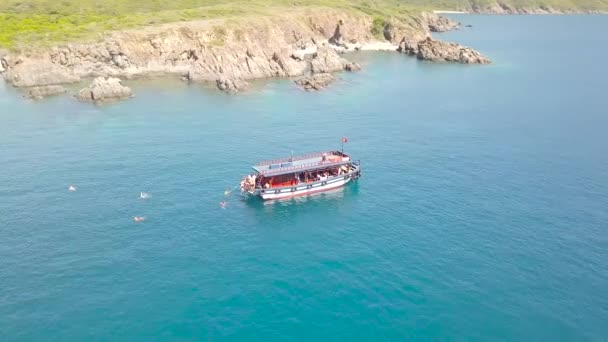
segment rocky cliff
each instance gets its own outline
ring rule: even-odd
[[[442,31],[455,28],[457,24],[433,14],[424,14],[412,21],[405,22],[393,21],[384,23],[383,37],[379,38],[374,32],[373,18],[363,13],[341,11],[330,9],[307,9],[293,13],[277,16],[242,18],[235,20],[215,20],[188,22],[113,33],[99,42],[86,44],[69,44],[49,49],[24,51],[1,56],[1,69],[7,81],[17,87],[45,86],[76,82],[89,77],[118,77],[125,78],[159,73],[180,75],[184,80],[217,82],[218,88],[228,91],[238,91],[247,86],[245,80],[272,77],[290,77],[347,70],[358,70],[358,66],[350,63],[337,53],[363,49],[372,49],[384,43],[396,51],[399,44],[405,42],[412,46],[426,40],[432,31]],[[460,47],[445,45],[442,50],[453,49],[460,54]],[[475,61],[450,58],[446,61],[470,63]],[[428,54],[420,54],[418,58],[427,58]]]

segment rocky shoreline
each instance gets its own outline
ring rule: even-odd
[[[189,82],[214,82],[220,90],[233,93],[247,89],[248,80],[275,77],[301,77],[300,85],[307,89],[322,89],[334,78],[325,75],[336,72],[360,70],[360,66],[347,60],[344,53],[361,50],[391,50],[411,55],[423,60],[472,64],[485,64],[491,61],[473,49],[432,39],[431,33],[455,29],[460,24],[432,13],[424,13],[412,22],[391,21],[383,24],[381,33],[375,32],[373,18],[369,15],[325,9],[308,10],[283,16],[264,18],[242,18],[237,22],[214,20],[179,23],[128,31],[115,32],[96,44],[70,44],[53,48],[0,55],[0,71],[6,81],[36,99],[65,92],[61,85],[78,82],[88,78],[97,78],[91,86],[80,91],[76,97],[83,101],[103,101],[128,98],[133,95],[120,84],[120,79],[157,74],[174,74]]]
[[[464,7],[460,10],[436,10],[432,12],[437,15],[448,14],[468,14],[466,13],[493,15],[561,15],[584,14],[608,14],[608,11],[596,9],[566,8],[556,8],[549,5],[531,6],[515,6],[505,2],[497,1],[497,2],[481,4],[472,4],[474,5]]]
[[[472,7],[470,10],[471,13],[481,14],[504,15],[543,15],[550,14],[557,15],[580,14],[606,14],[606,11],[592,10],[568,9],[557,9],[550,6],[530,7],[516,7],[503,3],[496,3],[486,7]]]

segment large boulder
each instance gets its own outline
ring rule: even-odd
[[[417,59],[439,62],[456,62],[466,64],[487,64],[492,62],[489,59],[477,51],[471,48],[462,46],[455,43],[446,42],[434,40],[430,37],[418,43]]]
[[[40,100],[48,96],[58,95],[66,92],[66,90],[63,86],[57,85],[50,85],[46,86],[33,87],[28,88],[24,96],[24,97],[36,100]]]
[[[427,25],[425,20],[420,19],[413,22],[409,25],[407,25],[397,20],[391,19],[384,24],[383,34],[385,39],[395,45],[398,45],[401,41],[405,39],[409,41],[418,41],[426,38],[429,34]]]
[[[197,65],[197,66],[193,67],[188,70],[183,74],[182,79],[187,81],[194,82],[207,82],[212,81],[217,78],[216,73],[205,68],[203,68]]]
[[[404,37],[399,43],[397,50],[399,52],[414,56],[418,54],[418,40],[408,38]]]
[[[87,87],[80,90],[77,96],[77,98],[83,101],[97,102],[119,100],[125,99],[133,96],[131,89],[121,84],[121,80],[117,78],[109,78],[99,77],[94,79],[93,83]]]
[[[344,70],[349,61],[341,57],[334,49],[326,47],[322,47],[317,50],[317,52],[313,55],[313,59],[311,61],[311,69],[312,73],[326,73],[340,71]]]
[[[339,20],[334,31],[333,35],[329,38],[328,42],[331,44],[338,46],[342,46],[344,47],[345,45],[342,32],[341,31],[341,26],[343,25],[343,21]]]
[[[280,52],[275,52],[272,57],[271,61],[275,63],[280,68],[276,71],[277,76],[285,76],[289,77],[300,76],[306,71],[307,67],[307,63],[297,59],[290,56],[290,51],[282,51]]]
[[[446,17],[438,15],[434,13],[423,13],[422,16],[423,19],[426,23],[426,25],[431,32],[444,32],[456,29],[459,27],[460,23],[452,20]]]
[[[324,88],[334,81],[335,79],[331,74],[327,73],[320,73],[318,74],[314,74],[310,76],[301,78],[295,81],[297,85],[308,91],[317,90]]]
[[[344,66],[344,70],[351,72],[361,71],[361,67],[358,63],[354,62],[349,62]]]
[[[233,93],[241,91],[245,89],[250,85],[248,82],[241,79],[218,78],[216,81],[217,88],[222,91],[226,92]]]

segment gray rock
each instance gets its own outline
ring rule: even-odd
[[[288,51],[283,51],[280,53],[275,52],[271,60],[278,65],[280,69],[277,73],[277,76],[286,76],[290,77],[299,76],[303,74],[307,67],[307,63],[292,57],[290,55]]]
[[[410,27],[398,22],[390,22],[386,24],[384,33],[385,39],[393,44],[398,46],[397,51],[410,54],[409,50],[410,48],[417,49],[417,42],[424,39],[430,35],[423,19],[420,22],[415,24],[421,26],[418,28]]]
[[[59,85],[50,85],[46,86],[40,86],[36,87],[28,88],[24,97],[37,100],[40,100],[48,96],[58,95],[66,92],[65,88]]]
[[[341,27],[344,23],[343,20],[339,20],[334,31],[333,35],[329,38],[328,42],[333,45],[344,47],[346,46],[344,43],[343,35],[341,32]]]
[[[112,55],[112,60],[115,65],[120,68],[123,69],[127,68],[130,64],[128,57],[122,54],[116,54]]]
[[[404,37],[399,44],[397,51],[403,53],[413,56],[417,55],[418,53],[418,41],[412,39],[408,39]]]
[[[69,68],[53,63],[48,60],[42,60],[38,63],[17,63],[9,68],[7,70],[4,74],[6,80],[10,83],[17,87],[26,87],[52,85],[77,82],[81,79],[74,74]]]
[[[327,73],[321,73],[317,74],[314,74],[308,77],[304,77],[297,80],[295,82],[297,85],[308,91],[317,90],[324,88],[334,81],[335,79],[331,74]]]
[[[121,84],[121,80],[117,78],[107,78],[99,77],[94,79],[93,83],[87,87],[80,90],[77,96],[78,99],[82,101],[99,102],[125,99],[133,96],[131,89]]]
[[[316,45],[313,40],[314,39],[301,39],[294,43],[292,47],[295,49],[304,50],[314,48],[316,47]]]
[[[313,59],[311,61],[311,69],[312,73],[326,73],[344,70],[349,61],[341,57],[334,49],[326,47],[322,47],[317,50],[317,52],[313,55]]]
[[[354,62],[350,62],[345,65],[344,70],[351,72],[361,71],[361,67],[358,63]]]
[[[390,42],[393,42],[395,38],[395,34],[396,34],[394,25],[391,23],[386,23],[383,28],[383,35],[386,40]]]
[[[466,64],[487,64],[492,62],[476,50],[453,43],[434,40],[429,37],[426,39],[419,42],[417,55],[418,59],[440,62],[456,62]]]
[[[425,16],[429,30],[432,32],[444,32],[457,29],[461,23],[453,21],[446,17],[441,16],[434,14],[425,14]]]
[[[193,67],[182,75],[182,79],[191,82],[204,82],[213,81],[217,77],[214,73],[200,67]]]
[[[216,80],[216,84],[218,89],[226,92],[233,93],[241,91],[245,89],[250,85],[249,83],[245,81],[240,79],[235,79],[221,78]]]

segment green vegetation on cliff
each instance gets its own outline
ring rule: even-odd
[[[496,0],[294,0],[288,1],[272,0],[85,0],[0,0],[0,47],[15,48],[26,46],[43,46],[56,43],[85,39],[95,39],[108,31],[140,27],[164,23],[206,19],[258,15],[272,15],[298,7],[319,6],[364,12],[374,16],[374,23],[379,25],[387,17],[397,17],[408,18],[424,10],[482,10],[497,6]],[[592,11],[608,11],[608,0],[503,0],[501,4],[514,8],[545,8],[549,7],[559,10]]]

